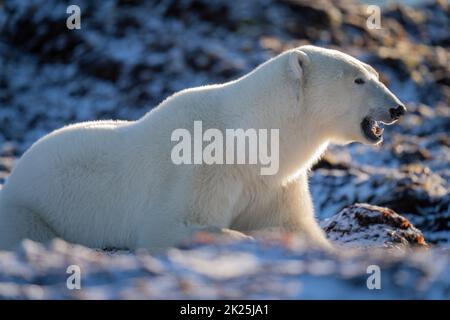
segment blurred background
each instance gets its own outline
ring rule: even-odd
[[[448,1],[363,1],[253,0],[237,1],[215,0],[107,0],[103,1],[12,0],[0,2],[0,184],[7,176],[15,160],[35,141],[47,133],[66,124],[87,120],[106,119],[137,119],[169,95],[184,88],[226,81],[239,77],[267,59],[289,48],[305,44],[312,44],[342,50],[374,66],[381,74],[382,81],[407,104],[409,112],[399,125],[387,128],[384,145],[377,148],[358,145],[331,149],[315,167],[311,177],[311,187],[318,216],[322,219],[333,215],[345,206],[358,202],[387,206],[406,216],[423,231],[428,242],[446,244],[450,238],[449,186],[450,168],[450,11]],[[66,26],[67,6],[77,4],[81,11],[81,29],[69,30]],[[368,5],[380,5],[380,28],[368,28]]]

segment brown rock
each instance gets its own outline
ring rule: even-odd
[[[407,219],[390,209],[366,204],[355,204],[347,207],[337,214],[323,223],[322,226],[330,239],[336,242],[359,246],[379,246],[384,247],[411,246],[428,246],[421,231],[415,228]]]

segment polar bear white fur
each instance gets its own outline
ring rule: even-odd
[[[355,141],[366,143],[377,143],[382,138],[362,129],[363,119],[369,119],[372,127],[377,119],[389,124],[394,120],[389,108],[401,105],[397,98],[379,81],[377,73],[369,66],[341,52],[312,46],[303,46],[280,54],[239,79],[223,84],[187,89],[172,95],[138,121],[99,121],[74,124],[52,132],[35,143],[18,162],[0,194],[0,248],[10,248],[26,237],[41,242],[57,237],[91,247],[144,248],[155,250],[172,246],[196,231],[204,228],[234,235],[253,230],[277,228],[305,235],[313,244],[328,247],[329,243],[315,220],[307,180],[307,171],[331,142],[344,143]],[[175,165],[171,160],[171,133],[178,128],[192,128],[194,121],[203,121],[203,127],[216,128],[223,131],[228,128],[279,128],[279,172],[274,175],[261,175],[257,165]]]

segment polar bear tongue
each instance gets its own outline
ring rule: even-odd
[[[383,124],[379,123],[381,122],[375,121],[375,123],[372,127],[372,132],[377,136],[381,136],[383,134],[384,130],[385,129],[380,126]]]
[[[369,117],[365,117],[367,118],[364,118],[361,124],[362,129],[366,137],[370,140],[375,141],[379,141],[381,138],[383,134],[384,130],[381,126],[382,126],[382,123],[373,119]]]

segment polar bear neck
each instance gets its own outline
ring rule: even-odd
[[[229,102],[221,108],[227,108],[230,114],[236,114],[235,119],[239,119],[239,125],[243,128],[264,128],[269,129],[274,128],[279,129],[280,143],[279,142],[280,166],[278,177],[285,180],[309,169],[319,158],[327,148],[329,141],[325,133],[326,128],[320,128],[320,124],[316,113],[312,112],[312,106],[307,107],[307,97],[303,96],[300,83],[293,80],[288,71],[288,54],[284,53],[264,63],[253,71],[239,79],[224,85],[221,89],[224,95],[233,97],[233,99],[223,99]]]

